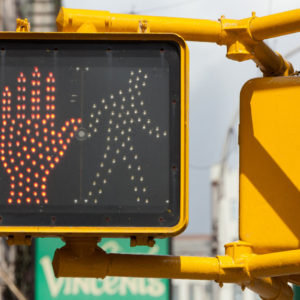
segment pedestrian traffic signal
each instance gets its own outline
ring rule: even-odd
[[[0,231],[4,234],[24,233],[35,236],[77,234],[88,234],[110,236],[133,236],[138,233],[161,237],[178,233],[183,230],[187,222],[187,65],[188,56],[186,45],[182,39],[174,35],[142,34],[69,34],[1,33],[0,50],[1,59],[0,86],[1,90],[0,181]]]
[[[261,78],[251,80],[245,84],[241,92],[240,130],[239,134],[240,152],[240,239],[252,244],[255,252],[260,253],[293,249],[298,249],[300,245],[300,229],[299,222],[300,200],[300,178],[299,174],[300,166],[299,154],[300,150],[300,141],[298,136],[300,131],[300,77],[288,77]]]

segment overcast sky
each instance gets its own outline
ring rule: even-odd
[[[206,234],[211,232],[209,170],[211,165],[219,162],[222,151],[226,133],[231,120],[239,105],[239,93],[243,84],[250,78],[261,76],[254,63],[250,61],[240,63],[226,59],[226,48],[214,44],[189,42],[190,56],[190,187],[190,221],[186,234],[192,234],[197,233]],[[257,17],[298,8],[300,5],[299,0],[253,0],[249,1],[241,0],[176,0],[154,0],[150,1],[116,0],[107,1],[93,0],[63,0],[63,6],[70,8],[79,8],[86,9],[107,10],[113,13],[128,13],[133,10],[138,14],[218,20],[222,14],[229,18],[234,18],[238,19],[250,17],[252,11],[256,11]],[[300,33],[269,40],[268,44],[275,50],[284,55],[300,45]],[[299,70],[300,55],[296,54],[290,60],[293,64],[295,69]],[[237,145],[234,154],[237,158]]]

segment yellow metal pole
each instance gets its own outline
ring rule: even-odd
[[[103,278],[107,276],[115,276],[138,277],[192,279],[214,280],[220,283],[226,282],[237,283],[243,286],[246,286],[256,292],[265,299],[288,300],[292,300],[292,292],[284,279],[262,278],[254,278],[252,273],[249,271],[253,263],[253,260],[247,269],[247,260],[252,257],[251,250],[245,244],[231,243],[232,247],[227,247],[227,251],[230,255],[214,257],[190,257],[168,256],[135,255],[123,254],[108,254],[97,246],[98,239],[85,239],[67,238],[65,246],[60,249],[56,250],[53,262],[53,268],[56,277],[84,277]]]
[[[255,17],[241,20],[229,20],[222,18],[220,22],[208,20],[181,18],[161,17],[137,15],[117,14],[113,14],[107,11],[99,11],[61,8],[56,21],[57,25],[58,31],[67,32],[122,32],[129,33],[140,32],[175,33],[190,41],[213,42],[223,45],[227,45],[227,57],[234,60],[242,61],[248,59],[253,59],[263,72],[265,76],[291,75],[294,71],[292,65],[286,61],[279,55],[272,51],[266,44],[256,41],[252,36],[252,31],[257,32],[259,37],[259,30],[263,22],[259,23]],[[291,26],[295,26],[294,22]]]
[[[295,33],[300,31],[300,9],[295,9],[297,10],[293,10],[285,12],[274,14],[268,16],[253,18],[250,23],[250,31],[252,35],[255,40],[262,40],[288,34]]]
[[[100,11],[73,9],[61,8],[56,20],[58,31],[69,32],[77,32],[82,25],[86,23],[93,24],[99,32],[140,32],[145,30],[148,25],[151,32],[176,33],[182,36],[185,40],[211,42],[218,42],[221,31],[221,24],[216,21],[183,18],[167,17],[158,17],[138,15],[120,14],[113,14],[107,11]]]
[[[285,282],[279,278],[263,278],[261,279],[254,279],[249,283],[245,284],[245,286],[251,290],[256,293],[263,299],[271,299],[282,300],[293,299],[293,292],[290,286]]]
[[[288,251],[272,253],[268,254],[258,255],[251,257],[247,260],[247,268],[252,277],[258,278],[272,276],[281,276],[295,274],[300,274],[300,250],[291,250],[293,251]]]

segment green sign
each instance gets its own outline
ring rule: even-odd
[[[60,239],[54,238],[40,238],[36,239],[35,256],[35,300],[48,300],[53,299],[62,300],[73,299],[90,300],[94,299],[109,300],[119,299],[120,300],[148,300],[152,299],[163,300],[169,300],[169,280],[165,279],[143,278],[109,277],[104,279],[78,278],[55,278],[52,267],[52,260],[55,250],[65,245]],[[156,245],[151,248],[142,246],[130,248],[128,239],[103,239],[99,245],[104,250],[109,253],[123,253],[156,254],[164,255],[169,253],[169,241],[165,239],[163,240],[156,240]]]

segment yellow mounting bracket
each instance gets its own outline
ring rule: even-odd
[[[265,76],[288,76],[294,74],[293,66],[278,53],[276,53],[261,40],[256,40],[252,32],[256,18],[256,14],[253,12],[251,17],[249,18],[239,20],[227,19],[223,16],[219,19],[221,26],[221,32],[219,36],[218,44],[227,46],[227,52],[226,56],[230,59],[240,62],[251,59],[255,62]]]
[[[30,32],[30,24],[27,18],[23,19],[19,19],[19,17],[16,21],[16,32]]]
[[[221,24],[222,29],[220,37],[220,44],[224,44],[227,45],[227,54],[226,56],[230,59],[238,61],[243,61],[255,58],[249,46],[259,43],[256,41],[254,41],[250,31],[250,24],[253,18],[255,18],[255,13],[253,13],[251,18],[244,19],[240,20],[226,19],[223,15],[219,20]]]

